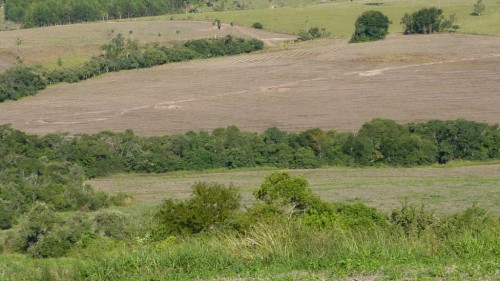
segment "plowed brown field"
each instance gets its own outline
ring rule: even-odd
[[[500,37],[442,34],[442,35],[408,36],[397,35],[378,42],[359,44],[349,44],[344,40],[322,40],[281,47],[266,52],[173,64],[147,69],[110,74],[81,83],[55,86],[36,95],[19,101],[0,104],[0,123],[11,123],[13,127],[33,133],[41,134],[58,131],[68,131],[72,133],[93,132],[108,129],[118,131],[129,129],[144,135],[156,135],[193,130],[208,130],[235,124],[244,130],[260,131],[273,126],[292,131],[316,127],[346,131],[357,130],[363,123],[375,118],[387,118],[402,122],[418,122],[434,119],[451,119],[462,118],[497,124],[500,120]]]

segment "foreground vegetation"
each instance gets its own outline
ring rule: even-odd
[[[357,134],[312,129],[301,133],[288,133],[275,128],[269,129],[262,134],[242,132],[235,126],[215,130],[211,133],[204,132],[158,137],[139,137],[129,131],[122,133],[103,132],[95,135],[82,135],[52,134],[42,137],[28,135],[7,126],[0,127],[1,144],[0,149],[0,195],[2,199],[0,206],[2,210],[0,218],[2,228],[10,228],[21,214],[27,211],[37,201],[48,203],[60,211],[81,209],[94,210],[109,205],[109,200],[105,194],[94,192],[90,186],[84,184],[84,179],[97,177],[120,172],[137,172],[158,173],[180,170],[200,170],[224,167],[229,168],[264,166],[274,166],[284,168],[316,168],[324,165],[367,166],[387,165],[394,166],[413,166],[447,162],[454,159],[473,160],[499,159],[500,155],[500,131],[498,126],[464,120],[448,121],[432,121],[421,124],[400,125],[390,120],[377,119],[363,125]]]
[[[258,279],[269,278],[276,280],[360,277],[383,279],[414,279],[427,278],[473,280],[489,280],[497,276],[499,243],[496,235],[500,229],[500,219],[477,207],[473,207],[463,212],[438,218],[423,207],[405,203],[387,215],[361,204],[327,203],[313,194],[304,178],[283,172],[275,172],[265,178],[255,195],[254,203],[245,211],[239,209],[239,197],[234,188],[216,184],[199,183],[193,186],[193,195],[184,201],[166,200],[154,212],[143,217],[131,217],[117,211],[93,214],[75,214],[63,219],[72,223],[70,228],[58,225],[62,218],[45,206],[37,205],[26,215],[18,228],[14,229],[3,244],[4,254],[0,256],[0,270],[3,280],[156,280],[171,279],[180,280],[229,278]],[[35,257],[66,255],[62,258],[38,260],[11,253],[17,249]],[[26,231],[40,229],[41,224],[45,226],[35,239],[27,240]],[[18,247],[28,240],[28,251]],[[72,245],[69,237],[78,239]]]

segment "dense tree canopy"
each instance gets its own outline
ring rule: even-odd
[[[358,17],[355,23],[355,31],[351,38],[351,42],[362,42],[378,40],[383,39],[387,35],[390,22],[387,16],[378,11],[367,11]]]
[[[167,0],[5,0],[5,18],[18,23],[22,23],[23,27],[30,27],[73,23],[90,21],[112,19],[128,18],[144,16],[152,16],[164,14],[182,9],[195,1]]]

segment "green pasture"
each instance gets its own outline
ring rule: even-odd
[[[302,5],[297,1],[287,1],[282,8],[270,8],[269,1],[253,1],[255,9],[241,10],[229,10],[222,12],[213,12],[208,8],[204,8],[202,13],[179,14],[173,16],[169,15],[150,19],[186,19],[211,21],[218,19],[227,24],[233,23],[239,25],[250,26],[255,22],[261,22],[266,30],[296,35],[299,31],[314,27],[324,28],[331,33],[331,37],[338,37],[347,38],[351,36],[354,30],[354,22],[361,13],[368,10],[378,10],[387,15],[392,22],[389,32],[392,34],[399,33],[403,31],[400,21],[404,14],[413,12],[421,8],[436,6],[443,9],[445,16],[455,14],[458,18],[457,23],[460,27],[459,32],[471,34],[500,35],[500,2],[493,0],[487,0],[483,1],[486,7],[483,16],[475,16],[471,15],[475,1],[467,0],[450,0],[428,1],[421,0],[413,1],[408,0],[364,1],[337,1],[333,2],[327,1],[323,4],[316,4],[304,0]],[[371,5],[378,2],[382,5]]]
[[[474,205],[480,206],[493,213],[500,213],[500,196],[499,192],[500,180],[500,164],[494,162],[488,165],[453,166],[435,167],[401,168],[352,168],[338,167],[317,169],[291,170],[290,173],[302,175],[309,183],[312,190],[324,200],[330,201],[353,202],[361,202],[388,213],[394,208],[400,207],[402,203],[406,201],[417,204],[423,204],[438,214],[448,214],[462,211]],[[183,199],[190,195],[192,184],[203,181],[222,183],[228,185],[232,184],[238,188],[242,196],[243,203],[248,206],[253,200],[252,192],[258,188],[266,176],[276,170],[275,168],[259,168],[230,170],[220,169],[199,172],[193,171],[184,171],[161,174],[120,174],[95,179],[90,182],[95,188],[110,193],[125,192],[134,195],[134,203],[124,208],[140,214],[142,208],[149,210],[165,198],[174,198]]]

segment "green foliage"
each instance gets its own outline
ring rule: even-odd
[[[252,24],[252,27],[256,29],[262,29],[264,28],[262,24],[260,22],[256,22]]]
[[[362,203],[349,204],[339,203],[332,203],[322,202],[317,204],[305,214],[304,213],[303,220],[304,224],[315,229],[339,229],[343,230],[360,229],[368,229],[388,226],[387,217],[382,213],[374,208],[371,208]]]
[[[491,126],[473,121],[459,119],[452,121],[443,121],[435,120],[420,124],[411,124],[409,127],[410,131],[427,137],[434,141],[437,146],[437,161],[440,163],[445,163],[449,161],[458,159],[473,160],[479,160],[491,158],[498,158],[500,149],[499,144],[500,137],[498,125]]]
[[[203,39],[191,40],[184,43],[183,46],[201,55],[202,58],[207,58],[221,56],[232,55],[244,53],[248,53],[259,50],[263,49],[264,45],[262,41],[256,39],[252,39],[248,40],[241,38],[236,38],[231,35],[228,35],[220,39]]]
[[[0,102],[7,100],[16,100],[30,95],[34,95],[48,85],[63,82],[72,83],[84,80],[110,72],[128,69],[145,68],[172,62],[177,62],[191,60],[197,58],[206,58],[252,52],[263,49],[265,43],[256,39],[250,39],[236,38],[229,35],[223,38],[215,39],[200,39],[188,41],[182,45],[176,46],[170,48],[156,44],[141,46],[138,41],[126,38],[121,34],[117,34],[109,44],[105,44],[101,48],[105,53],[101,56],[92,58],[81,66],[70,68],[59,68],[51,71],[45,70],[37,66],[20,66],[12,68],[0,75]]]
[[[8,229],[11,228],[14,223],[15,219],[15,211],[10,204],[5,203],[0,201],[0,230]]]
[[[297,41],[305,41],[317,39],[322,37],[326,37],[330,35],[326,30],[327,29],[323,28],[321,30],[317,27],[313,27],[306,31],[303,30],[299,32],[298,36]]]
[[[33,256],[36,256],[47,253],[41,253],[37,251],[38,247],[36,246],[43,236],[49,233],[61,222],[61,218],[45,204],[41,203],[36,203],[26,215],[22,217],[19,226],[18,231],[10,243],[13,249],[20,252],[29,253]]]
[[[312,207],[319,199],[314,195],[308,186],[308,182],[301,176],[292,176],[287,172],[276,172],[267,176],[259,188],[254,193],[255,198],[269,206],[270,209],[292,216],[297,213],[301,213]]]
[[[223,185],[198,182],[192,188],[192,197],[183,201],[178,201],[170,199],[164,200],[159,210],[155,216],[158,222],[158,228],[156,231],[157,238],[164,239],[167,235],[190,234],[197,233],[213,229],[230,227],[234,222],[232,221],[235,216],[240,205],[240,196],[235,188],[231,186],[227,187]]]
[[[449,162],[455,160],[479,160],[498,159],[500,155],[500,131],[498,126],[464,120],[446,121],[431,121],[419,124],[400,125],[391,120],[375,119],[363,125],[357,134],[326,131],[317,128],[298,133],[288,133],[272,127],[261,134],[244,132],[233,126],[216,129],[212,133],[204,132],[158,137],[139,137],[128,131],[121,133],[103,132],[92,135],[77,135],[69,137],[65,134],[52,134],[42,137],[28,135],[7,126],[0,126],[0,228],[10,228],[21,214],[27,212],[36,200],[44,202],[58,211],[81,210],[96,210],[111,204],[124,205],[131,199],[125,193],[109,198],[105,193],[94,191],[91,186],[84,184],[85,179],[123,172],[161,173],[179,170],[199,170],[215,168],[233,168],[263,166],[272,166],[286,168],[314,168],[323,165],[348,165],[369,166],[373,165],[410,166]],[[316,202],[307,186],[307,182],[285,174],[280,174],[269,178],[255,195],[265,205],[256,214],[267,209],[287,214],[306,211]],[[182,209],[190,206],[171,201],[172,209]]]
[[[393,210],[390,216],[390,221],[393,225],[401,228],[404,233],[408,236],[414,235],[419,236],[426,230],[433,227],[438,222],[431,211],[426,210],[424,205],[418,206],[404,202],[401,208]]]
[[[358,17],[355,23],[355,31],[351,38],[350,42],[354,43],[359,42],[363,42],[379,40],[384,39],[388,32],[390,22],[387,16],[386,16],[379,11],[366,11]]]
[[[48,85],[47,76],[43,69],[39,67],[27,66],[17,66],[10,69],[0,75],[0,102],[7,100],[16,100],[26,96],[33,95],[44,88]]]
[[[473,6],[474,10],[472,14],[477,16],[481,16],[482,12],[485,10],[485,6],[482,0],[478,0]]]
[[[401,24],[404,25],[404,34],[430,34],[435,32],[450,31],[460,28],[453,23],[456,21],[456,17],[452,14],[447,20],[443,15],[442,9],[434,7],[430,8],[423,8],[411,14],[405,14],[401,20]]]
[[[133,220],[130,216],[118,211],[100,211],[93,217],[93,221],[95,232],[99,235],[103,237],[108,237],[121,240],[130,240],[134,235],[134,226]]]
[[[157,0],[131,0],[126,2],[119,0],[25,0],[21,1],[15,0],[7,0],[4,5],[5,7],[5,18],[14,22],[21,23],[23,27],[27,28],[31,27],[64,24],[102,20],[128,18],[135,17],[160,15],[181,9],[183,2],[174,0],[167,1]]]

